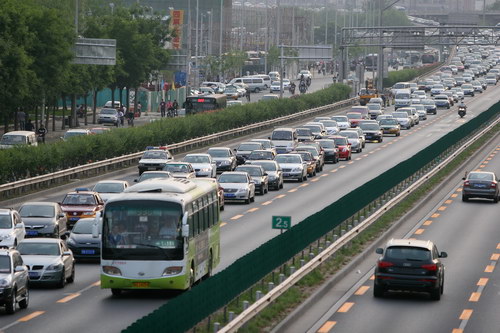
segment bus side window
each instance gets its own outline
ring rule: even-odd
[[[203,212],[204,218],[203,216],[204,225],[204,229],[208,229],[211,225],[209,217],[209,196],[208,194],[203,197],[203,203],[204,205]]]
[[[195,236],[199,234],[199,229],[198,222],[199,224],[198,211],[199,209],[197,201],[193,201],[193,235]]]
[[[193,209],[192,204],[188,204],[187,208],[188,216],[188,222],[190,235],[188,236],[193,237],[194,235],[194,231],[193,214]]]

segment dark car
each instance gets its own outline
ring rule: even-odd
[[[299,146],[297,146],[296,151],[300,152],[301,151],[307,151],[311,153],[316,163],[316,172],[320,172],[324,170],[323,169],[325,163],[325,159],[324,152],[320,147],[319,151],[316,145],[310,145],[302,144]]]
[[[299,142],[306,141],[314,140],[315,137],[310,128],[304,128],[300,127],[302,128],[296,128],[297,136]]]
[[[275,190],[279,190],[283,188],[284,181],[283,177],[283,173],[281,168],[279,164],[275,161],[265,160],[260,160],[256,161],[246,161],[251,163],[253,165],[260,165],[265,171],[268,175],[268,182],[270,189],[271,187]]]
[[[474,171],[467,174],[463,179],[464,180],[462,194],[462,201],[466,202],[471,198],[485,198],[492,199],[496,204],[499,199],[499,189],[498,184],[499,180],[493,172]]]
[[[440,259],[448,257],[446,252],[438,252],[437,248],[431,241],[402,239],[392,239],[387,244],[385,249],[379,248],[375,252],[382,255],[377,262],[374,275],[374,297],[383,297],[385,292],[390,290],[399,291],[406,291],[429,292],[432,300],[439,300],[443,292],[445,268]]]
[[[436,105],[434,101],[430,99],[423,99],[425,100],[421,100],[421,104],[423,104],[427,114],[437,114],[437,110]]]
[[[362,130],[364,135],[365,135],[366,141],[375,141],[379,142],[379,143],[383,141],[383,133],[378,123],[360,123],[359,126]]]
[[[59,203],[51,202],[26,202],[20,207],[19,212],[25,225],[26,233],[26,237],[53,237],[58,238],[67,231],[67,218],[65,213],[63,212]]]
[[[330,139],[323,139],[319,140],[316,140],[320,145],[324,152],[325,158],[325,162],[338,163],[339,159],[339,151],[335,144],[335,141]]]
[[[276,155],[274,151],[272,150],[254,150],[248,156],[246,160],[246,162],[258,160],[274,160],[274,159]]]
[[[235,169],[237,164],[235,155],[231,149],[227,147],[213,147],[208,149],[207,153],[209,154],[216,163],[216,169],[218,173],[225,171],[231,171]]]
[[[450,102],[448,96],[443,94],[439,94],[434,97],[434,102],[435,100],[436,107],[445,107],[448,109],[450,109]]]
[[[268,176],[264,169],[260,165],[248,164],[244,164],[246,165],[241,165],[236,168],[235,171],[246,172],[250,175],[251,179],[255,182],[255,191],[259,190],[261,195],[263,195],[269,191],[269,187]]]
[[[238,147],[234,149],[237,160],[238,165],[243,164],[244,164],[246,160],[253,150],[264,150],[264,148],[261,143],[257,142],[253,142],[249,141],[251,142],[245,142],[241,143]]]
[[[21,309],[25,309],[28,307],[29,299],[29,281],[28,268],[24,265],[23,260],[20,254],[17,250],[11,249],[4,250],[0,248],[0,306],[4,306],[6,314],[14,314],[18,304]]]
[[[93,238],[92,231],[92,226],[96,223],[94,218],[85,218],[79,220],[74,226],[70,234],[68,231],[67,246],[73,253],[75,259],[100,259],[100,250],[101,238],[102,224],[99,222],[99,238]]]

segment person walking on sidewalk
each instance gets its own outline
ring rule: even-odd
[[[48,131],[45,127],[43,123],[41,123],[40,126],[37,131],[38,136],[37,138],[38,142],[45,143],[45,137]]]
[[[142,116],[141,115],[142,109],[142,105],[140,101],[137,102],[137,107],[138,117]]]
[[[165,117],[166,108],[166,104],[163,98],[160,104],[160,109],[161,117]]]
[[[179,105],[177,101],[176,100],[175,98],[174,101],[172,104],[173,111],[174,113],[174,117],[175,117],[179,114],[177,113]]]
[[[123,109],[124,108],[120,107],[118,113],[118,117],[120,121],[120,124],[123,128],[124,124],[124,114]]]

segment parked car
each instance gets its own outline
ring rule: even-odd
[[[102,222],[98,222],[99,238],[94,238],[92,234],[93,225],[97,223],[94,218],[83,218],[76,223],[71,231],[66,233],[67,237],[66,241],[68,247],[72,252],[75,259],[100,259],[100,250],[102,227]]]
[[[376,253],[381,255],[377,262],[374,274],[374,286],[373,293],[374,297],[383,297],[385,292],[390,290],[399,291],[408,291],[429,292],[432,300],[439,300],[443,292],[444,284],[445,266],[440,260],[447,257],[447,252],[439,252],[433,242],[424,240],[395,239],[391,239],[384,248],[377,248]]]
[[[86,129],[69,129],[71,130],[67,130],[64,135],[64,136],[60,138],[64,141],[66,141],[75,137],[91,135],[91,134],[90,130]]]
[[[36,202],[25,202],[19,209],[19,213],[23,221],[26,232],[26,237],[51,237],[58,238],[66,232],[67,228],[67,218],[59,203],[53,202]]]
[[[117,127],[119,126],[120,122],[117,109],[113,108],[104,108],[99,112],[97,120],[98,124],[111,124]]]
[[[462,179],[464,180],[462,194],[462,201],[467,202],[471,198],[485,198],[492,199],[495,204],[499,201],[499,180],[495,173],[491,172],[479,171],[471,171]]]
[[[72,283],[75,278],[75,260],[71,251],[63,240],[52,238],[33,238],[27,239],[20,242],[17,249],[21,255],[24,262],[29,268],[29,274],[30,284],[54,284],[59,288],[63,288],[67,282]]]
[[[24,223],[20,215],[16,210],[12,209],[4,209],[0,208],[0,248],[7,248],[16,247],[18,243],[24,239],[26,234],[25,227]]]
[[[0,249],[0,306],[4,306],[6,314],[15,314],[18,304],[21,309],[26,309],[29,304],[29,280],[28,269],[18,251],[14,249]]]
[[[209,154],[187,154],[183,159],[183,161],[191,164],[194,169],[196,173],[196,177],[207,177],[216,178],[216,163]]]
[[[247,205],[254,201],[255,197],[255,185],[254,181],[250,177],[250,175],[246,172],[226,171],[221,174],[218,179],[219,184],[224,190],[224,200],[243,200]]]

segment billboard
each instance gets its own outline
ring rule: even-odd
[[[74,52],[75,56],[73,60],[73,64],[105,65],[116,65],[116,39],[106,39],[84,38],[77,38],[74,48]]]
[[[175,49],[180,49],[182,45],[182,27],[184,23],[184,10],[171,10],[170,13],[171,19],[170,24],[173,31],[173,35],[176,36],[172,38],[172,48]]]

